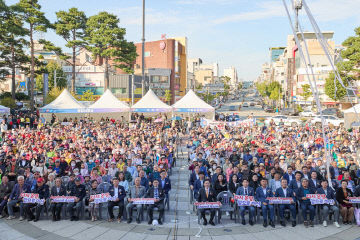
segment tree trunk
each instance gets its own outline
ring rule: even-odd
[[[108,61],[108,57],[105,57],[105,80],[104,89],[104,93],[109,87],[109,76]]]
[[[30,76],[30,103],[31,111],[34,111],[35,104],[34,101],[34,78],[35,72],[34,74],[35,68],[34,70],[35,66],[34,47],[33,32],[33,24],[30,24],[30,29],[29,33],[30,39],[31,57],[31,61]]]
[[[16,67],[15,58],[15,53],[13,45],[11,49],[12,54],[11,59],[12,57],[11,61],[12,67],[11,66],[12,74],[12,88],[11,92],[12,96],[12,99],[15,100],[16,85],[15,78],[16,70],[15,65]]]

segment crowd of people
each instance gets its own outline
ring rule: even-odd
[[[167,121],[164,116],[164,122],[156,124],[142,115],[136,115],[132,124],[105,118],[97,123],[91,119],[66,119],[66,124],[54,117],[50,123],[42,124],[31,124],[42,122],[37,116],[34,121],[22,124],[12,121],[13,117],[4,116],[1,125],[2,135],[0,153],[0,215],[10,220],[15,219],[15,212],[19,209],[19,220],[38,221],[43,210],[48,207],[52,213],[52,220],[57,221],[61,219],[62,208],[66,208],[71,221],[78,221],[85,206],[89,210],[92,220],[96,221],[99,217],[99,203],[95,203],[91,196],[101,193],[109,193],[113,199],[107,203],[108,209],[109,221],[115,221],[113,210],[118,205],[119,211],[116,220],[120,223],[127,212],[127,223],[132,222],[132,209],[137,208],[136,222],[140,223],[143,206],[132,202],[133,198],[154,198],[155,203],[147,208],[149,225],[153,220],[153,209],[157,208],[160,212],[158,222],[162,225],[165,201],[171,188],[169,173],[175,161],[176,141],[179,130],[178,124]],[[24,203],[22,193],[37,193],[40,199],[45,199],[45,204],[35,203]],[[75,197],[74,202],[69,203],[55,202],[50,199],[55,196],[70,196]]]
[[[202,202],[214,202],[219,200],[218,195],[227,190],[235,195],[251,196],[261,204],[260,208],[263,218],[263,226],[275,226],[275,205],[268,203],[270,197],[292,198],[292,204],[281,204],[277,205],[281,225],[286,226],[285,209],[289,209],[292,227],[297,225],[296,218],[297,214],[302,214],[304,225],[313,227],[315,214],[321,214],[323,220],[322,225],[327,226],[329,212],[334,213],[334,224],[339,227],[339,212],[341,215],[343,224],[353,224],[355,204],[350,203],[349,197],[360,197],[359,143],[360,135],[359,130],[347,130],[343,128],[326,127],[327,144],[325,145],[321,129],[306,123],[300,126],[290,127],[282,125],[229,126],[197,128],[190,130],[190,138],[187,144],[189,151],[190,173],[189,184],[195,201]],[[307,196],[309,194],[325,194],[327,199],[334,199],[335,205],[325,204],[320,206],[321,211],[317,212],[315,207]],[[249,211],[249,224],[254,225],[256,208],[252,206],[238,206],[241,223],[245,225],[245,212]],[[216,209],[201,209],[199,213],[204,225],[208,224],[205,213],[210,212],[210,224],[215,225],[214,218]],[[326,166],[328,161],[330,166]]]
[[[66,119],[66,125],[55,117],[48,123],[35,116],[33,121],[21,123],[11,117],[4,116],[1,126],[0,171],[1,176],[0,191],[0,215],[10,220],[16,218],[15,214],[19,210],[19,220],[38,221],[46,208],[52,213],[52,221],[58,221],[66,217],[61,215],[64,208],[72,221],[77,221],[81,217],[84,207],[88,210],[92,221],[99,220],[101,204],[94,202],[91,196],[101,193],[109,193],[113,199],[107,203],[108,221],[123,221],[132,222],[133,210],[136,209],[136,223],[142,222],[142,214],[146,209],[150,225],[153,220],[153,211],[156,207],[159,212],[158,223],[162,225],[165,206],[171,189],[170,172],[176,161],[175,153],[182,139],[188,150],[189,170],[189,185],[195,201],[202,202],[218,202],[217,196],[225,191],[238,195],[252,196],[261,203],[261,209],[264,227],[275,226],[275,206],[269,203],[268,197],[284,197],[293,198],[292,204],[282,204],[278,206],[281,225],[285,226],[287,217],[291,218],[291,224],[295,227],[297,214],[302,214],[305,226],[313,226],[315,215],[319,214],[308,198],[308,194],[325,194],[328,199],[333,199],[337,204],[320,206],[324,226],[327,226],[327,218],[331,212],[334,216],[334,224],[340,228],[340,214],[343,224],[353,224],[355,205],[349,202],[349,197],[360,196],[359,146],[360,134],[357,130],[350,131],[342,128],[327,128],[326,132],[327,144],[325,144],[321,130],[309,124],[293,127],[271,125],[267,126],[262,125],[208,126],[201,125],[199,117],[192,119],[171,121],[164,116],[160,116],[164,120],[156,123],[142,115],[132,116],[132,123],[107,119],[97,122],[90,119]],[[249,211],[249,225],[255,224],[255,206],[238,206],[242,224],[246,225],[245,212]],[[203,220],[203,224],[215,225],[214,218],[216,213],[214,209],[201,209],[199,213]],[[36,193],[46,203],[23,203],[22,193]],[[75,196],[74,203],[58,203],[51,200],[55,196]],[[155,199],[154,204],[145,206],[131,201],[136,198],[148,198]],[[116,218],[113,212],[115,205],[120,210]],[[206,220],[206,211],[210,211],[210,221]],[[286,214],[289,208],[290,216]]]

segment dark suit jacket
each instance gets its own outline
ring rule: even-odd
[[[264,202],[268,203],[269,201],[265,199],[268,197],[273,197],[273,193],[271,189],[268,186],[266,189],[266,194],[264,194],[263,189],[261,186],[256,189],[256,199],[261,202],[263,203]]]
[[[245,191],[244,187],[239,187],[236,192],[236,195],[245,195]],[[248,189],[248,193],[247,196],[254,196],[255,193],[253,188],[249,186],[247,189]]]
[[[294,191],[288,187],[286,192],[286,196],[285,197],[284,192],[282,188],[278,188],[275,193],[275,197],[290,198],[290,197],[293,198],[294,202],[296,202],[296,199],[294,195]]]
[[[123,186],[119,185],[118,186],[118,195],[119,201],[124,201],[124,199],[126,196],[126,192]],[[111,185],[109,189],[109,192],[112,197],[114,196],[115,190],[113,189],[115,189],[114,185]]]
[[[327,193],[326,198],[329,199],[335,199],[335,193],[333,189],[329,187],[327,189]],[[316,192],[318,194],[325,194],[325,192],[323,188],[321,187],[322,188],[318,188]]]
[[[354,196],[359,197],[360,197],[360,185],[356,187],[354,194]]]
[[[198,179],[196,174],[195,173],[194,171],[193,173],[191,173],[189,180],[189,185],[190,185],[194,186],[195,181]]]
[[[13,200],[18,200],[20,196],[20,188],[19,184],[15,184],[15,185],[10,195],[10,199]],[[23,187],[23,193],[31,193],[31,189],[30,185],[26,184],[24,184]]]
[[[235,183],[232,181],[229,183],[229,191],[233,193],[233,194],[237,192],[238,188],[240,187],[240,183],[233,184]]]
[[[309,182],[309,188],[311,188],[315,191],[319,188],[321,187],[320,181],[316,179],[316,186],[314,183],[312,179],[310,179]]]
[[[194,194],[196,197],[201,188],[203,188],[203,184],[204,180],[203,180],[202,184],[200,179],[199,179],[195,181],[194,186]]]
[[[216,202],[217,199],[215,198],[217,197],[215,192],[214,189],[210,188],[209,191],[208,197],[206,197],[206,192],[204,187],[200,189],[198,196],[198,202]]]
[[[293,179],[289,184],[289,188],[293,190],[295,193],[298,189],[298,186],[296,180],[297,179]],[[301,180],[300,182],[300,188],[301,186]]]
[[[286,179],[288,183],[288,186],[290,184],[289,175],[290,174],[286,173],[283,175],[283,179]],[[295,180],[295,176],[296,175],[292,174],[292,180]]]
[[[336,200],[337,200],[339,204],[347,204],[342,201],[346,200],[342,189],[341,186],[336,192]],[[347,190],[348,197],[352,197],[353,195],[352,191],[351,190],[347,188],[346,190]]]
[[[86,195],[86,192],[85,185],[81,184],[78,186],[73,186],[70,190],[69,196],[73,196],[79,198],[81,202]]]
[[[171,182],[169,178],[165,178],[164,181],[164,186],[162,185],[162,181],[160,177],[159,182],[159,184],[162,189],[164,190],[165,194],[169,194],[168,193],[171,189]]]
[[[39,198],[41,199],[45,199],[49,198],[49,186],[45,184],[44,184],[40,187],[37,185],[35,185],[35,187],[33,191],[32,192],[32,193],[36,193],[39,194]]]
[[[165,194],[164,190],[159,186],[161,185],[159,185],[158,189],[159,199],[161,203],[165,198]],[[148,198],[154,198],[154,192],[155,188],[154,187],[150,187],[146,194],[147,199]]]
[[[57,187],[55,186],[54,185],[51,189],[51,196],[66,196],[66,189],[62,184],[60,188],[59,195],[57,192]]]
[[[296,197],[298,201],[299,200],[301,204],[301,202],[305,201],[301,199],[304,197],[307,197],[305,196],[304,195],[304,189],[302,186],[298,189],[297,189],[296,193]],[[309,187],[308,186],[309,192],[309,194],[315,194],[315,190]],[[310,200],[304,200],[307,201],[309,202]]]

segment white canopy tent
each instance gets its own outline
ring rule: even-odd
[[[151,89],[149,89],[149,91],[135,104],[131,107],[131,111],[134,112],[141,113],[145,113],[148,115],[155,115],[159,113],[171,113],[172,111],[172,107],[166,104],[159,99]]]
[[[101,97],[94,103],[88,107],[89,113],[90,111],[90,116],[94,118],[95,120],[99,120],[103,117],[107,117],[115,119],[120,119],[125,116],[129,118],[130,107],[125,103],[117,99],[108,88]]]
[[[174,113],[178,115],[179,113],[184,114],[184,113],[189,114],[195,114],[204,115],[208,118],[209,118],[213,119],[215,114],[215,108],[208,104],[195,94],[195,92],[191,90],[189,90],[186,95],[173,105],[172,105]]]
[[[43,116],[48,122],[51,118],[52,114],[54,114],[58,117],[61,122],[65,117],[68,118],[83,117],[88,111],[85,106],[84,106],[75,99],[70,93],[67,89],[64,89],[60,95],[53,101],[49,104],[41,108],[40,109],[40,115]]]
[[[10,108],[8,108],[4,106],[0,105],[0,113],[1,115],[6,114],[10,114]]]
[[[350,128],[352,123],[360,121],[360,104],[357,104],[352,107],[348,109],[343,111],[344,113],[344,124],[345,128]]]

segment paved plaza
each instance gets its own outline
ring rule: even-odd
[[[31,222],[14,220],[10,221],[4,219],[0,220],[0,240],[30,240],[37,239],[62,240],[69,239],[78,240],[107,239],[116,240],[120,239],[127,240],[174,240],[197,239],[225,240],[240,239],[273,239],[280,240],[284,239],[288,240],[321,239],[336,239],[349,240],[360,239],[360,228],[355,226],[344,226],[337,228],[330,224],[326,228],[321,225],[317,225],[313,228],[305,228],[301,223],[294,228],[289,225],[284,228],[278,224],[275,229],[270,227],[264,228],[261,223],[253,226],[236,224],[230,218],[224,214],[220,223],[214,227],[198,225],[196,213],[192,213],[193,209],[189,202],[188,179],[187,161],[184,159],[178,161],[178,167],[174,168],[171,178],[172,182],[172,186],[170,204],[170,210],[166,212],[165,221],[162,226],[156,226],[148,225],[145,220],[140,224],[131,224],[102,221],[93,222],[86,220],[75,222],[64,220],[55,223],[49,220],[41,220],[37,222]]]

